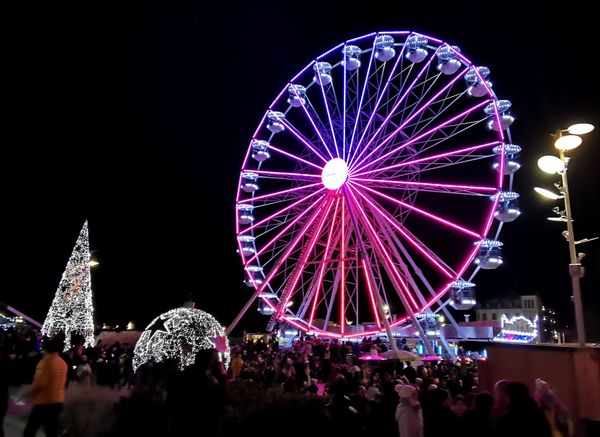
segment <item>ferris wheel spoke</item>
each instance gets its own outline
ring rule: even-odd
[[[279,210],[265,218],[240,231],[240,234],[244,234],[259,228],[270,221],[286,212],[291,210],[300,204],[320,193],[326,189],[324,188],[319,189],[319,190],[302,197],[298,200],[287,206]],[[314,185],[320,185],[319,183]]]
[[[358,171],[366,165],[372,166],[376,163],[381,161],[397,153],[401,150],[414,143],[440,130],[441,129],[479,109],[490,102],[488,99],[473,106],[459,114],[458,115],[446,120],[438,125],[419,135],[414,137],[375,159],[367,164],[364,162],[369,158],[379,149],[391,141],[401,130],[400,128],[396,129],[393,133],[377,145],[375,149],[359,162],[353,165],[352,169]]]
[[[450,81],[445,85],[431,98],[425,103],[419,107],[419,109],[413,111],[407,118],[403,120],[398,129],[400,130],[405,128],[408,124],[418,116],[424,112],[434,102],[443,94],[448,92],[457,81],[463,77],[467,70],[466,67],[462,72],[458,73],[455,78]],[[436,77],[440,77],[442,73],[439,73]]]
[[[480,239],[482,238],[480,234],[467,228],[457,224],[447,219],[438,216],[430,212],[389,196],[383,193],[356,182],[349,181],[349,185],[355,185],[364,189],[378,196],[397,204],[431,219],[446,226],[459,231],[467,235]]]
[[[316,178],[321,178],[321,175],[315,174],[300,173],[288,172],[270,171],[264,170],[253,170],[250,172],[262,175],[266,178],[275,179],[282,179],[303,180],[301,179],[313,180]]]
[[[322,283],[325,272],[326,267],[329,257],[332,239],[333,234],[336,227],[336,219],[338,211],[339,202],[339,198],[336,198],[334,213],[331,217],[331,225],[328,232],[327,241],[324,252],[319,269],[318,275],[315,287],[315,292],[308,323],[310,327],[312,326],[317,305],[319,301],[319,291],[323,285]]]
[[[383,178],[379,179],[354,178],[351,180],[358,182],[367,183],[371,186],[376,185],[387,188],[394,188],[407,189],[407,187],[412,187],[416,191],[423,190],[437,193],[448,194],[486,195],[489,195],[497,191],[496,187],[462,184],[453,184],[429,182],[422,182],[395,180]]]
[[[407,161],[405,161],[389,166],[381,168],[369,170],[353,174],[353,179],[362,176],[366,176],[370,174],[382,172],[389,170],[425,163],[430,163],[455,157],[461,159],[477,150],[490,149],[497,146],[502,143],[498,141],[493,141],[447,152],[441,153]],[[450,161],[451,165],[459,162]]]
[[[328,154],[333,160],[333,156],[334,157],[330,150],[328,145],[322,135],[320,130],[316,124],[314,117],[317,117],[316,112],[312,106],[312,104],[310,105],[315,113],[314,116],[309,113],[305,100],[307,101],[308,97],[303,100],[300,96],[297,90],[293,89],[297,97],[300,98],[301,103],[300,107],[302,107],[304,113],[307,119],[313,128],[314,132],[316,133]]]
[[[389,252],[373,227],[369,218],[364,211],[359,205],[358,199],[355,197],[352,189],[349,189],[345,191],[348,193],[348,200],[352,199],[352,203],[351,208],[361,219],[367,232],[368,237],[374,247],[376,247],[380,258],[382,259],[384,268],[392,282],[401,285],[395,288],[398,295],[408,311],[413,311],[409,304],[413,305],[414,309],[418,309],[418,305],[409,291],[407,285],[401,275],[398,271]]]
[[[278,197],[291,193],[300,191],[316,187],[322,185],[321,181],[316,183],[314,183],[293,188],[279,191],[258,196],[255,196],[251,198],[242,200],[238,202],[239,204],[246,203],[252,203],[257,201],[271,198]]]
[[[371,275],[372,273],[367,270],[367,264],[365,259],[363,257],[362,262],[362,269],[364,273],[366,283],[372,310],[376,321],[377,327],[381,330],[382,325],[376,303],[375,298],[375,293],[371,279]]]
[[[322,195],[314,202],[301,213],[292,221],[285,226],[281,231],[246,261],[246,265],[256,259],[276,242],[303,217],[309,212],[320,204],[321,206],[326,195]],[[312,221],[307,222],[312,224]]]
[[[371,208],[375,212],[386,219],[389,223],[392,226],[404,237],[406,241],[427,259],[438,270],[445,276],[452,279],[455,275],[447,264],[434,254],[434,252],[416,238],[407,228],[397,221],[395,217],[384,208],[377,206],[377,203],[371,197],[366,195],[359,189],[353,188],[354,191],[360,195],[363,199]]]
[[[325,87],[323,86],[322,77],[319,73],[315,76],[319,78],[319,86],[323,100],[323,104],[324,104],[328,120],[331,133],[331,137],[333,141],[333,145],[338,158],[340,157],[339,150],[333,124],[329,106],[325,91]]]
[[[267,288],[272,289],[271,282],[278,273],[281,267],[290,255],[295,249],[298,244],[303,238],[309,228],[317,217],[319,211],[317,210],[310,218],[303,228],[299,231],[293,240],[287,247],[285,253],[280,257],[275,265],[271,270],[257,290],[256,294],[257,296]],[[262,299],[273,309],[276,308],[266,299]]]
[[[362,129],[363,131],[360,138],[357,143],[357,148],[361,145],[370,126],[373,121],[378,110],[381,102],[384,97],[387,90],[394,76],[397,67],[404,58],[404,52],[407,44],[404,44],[399,54],[397,55],[396,60],[390,72],[383,88],[380,92],[378,89],[378,97],[373,109],[371,110],[371,114],[366,124]]]
[[[297,161],[308,165],[318,169],[321,170],[323,169],[323,166],[320,166],[295,155],[285,151],[277,147],[275,147],[272,143],[270,144],[269,145],[269,150],[272,150],[280,154],[288,157]]]
[[[374,57],[377,38],[374,38],[373,43],[371,50],[369,61],[366,72],[363,85],[360,99],[358,104],[354,121],[351,138],[348,150],[349,150],[349,155],[354,143],[354,139],[356,134],[356,130],[359,123],[362,111],[363,101],[366,90],[369,82],[370,72],[373,62]]]
[[[355,163],[359,160],[365,151],[368,150],[371,145],[390,120],[396,113],[397,110],[412,91],[424,73],[429,70],[429,68],[437,53],[438,49],[430,56],[428,60],[423,66],[415,78],[393,106],[384,120],[379,126],[371,137],[371,138],[364,147],[361,147],[361,151],[356,157],[356,151],[350,161],[350,165],[353,167]],[[356,150],[358,151],[358,146]]]
[[[280,299],[280,304],[277,313],[278,319],[287,307],[288,302],[295,292],[296,286],[306,266],[307,261],[310,256],[315,244],[319,238],[325,221],[333,203],[333,197],[329,196],[327,200],[327,205],[316,228],[309,237],[309,241],[307,245],[303,247],[290,278],[286,284]]]
[[[284,119],[280,119],[280,121],[293,136],[310,150],[325,163],[329,162],[323,155],[316,150],[314,145],[312,145],[310,141],[299,132],[288,120]],[[330,151],[326,148],[327,152]],[[332,158],[331,154],[330,155]]]

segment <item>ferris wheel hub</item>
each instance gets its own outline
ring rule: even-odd
[[[343,186],[346,181],[348,177],[348,168],[347,164],[343,159],[339,158],[332,158],[324,167],[322,173],[322,180],[323,184],[327,189],[332,190],[336,190]]]

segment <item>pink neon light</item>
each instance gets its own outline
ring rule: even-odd
[[[329,199],[327,208],[322,217],[318,225],[313,237],[309,243],[308,248],[303,249],[304,251],[304,257],[298,261],[298,273],[292,278],[292,282],[288,290],[287,296],[281,296],[283,297],[278,314],[279,316],[287,308],[287,304],[289,300],[293,293],[299,279],[304,269],[304,267],[308,257],[309,257],[320,234],[323,224],[330,210],[333,203],[331,199],[330,201]]]
[[[396,220],[392,220],[391,214],[386,211],[385,212],[380,209],[365,196],[360,190],[355,190],[372,208],[386,219],[406,240],[424,256],[431,262],[447,277],[452,278],[453,274],[449,271],[440,263],[435,259],[409,235],[409,233],[405,231],[405,229],[396,223]]]
[[[282,256],[274,267],[267,276],[264,281],[259,288],[259,292],[261,292],[267,287],[269,283],[276,274],[283,263],[289,256],[294,249],[312,224],[318,215],[319,214],[313,214],[312,216],[305,225],[300,231],[292,243],[288,247],[284,255]]]
[[[393,198],[385,194],[356,182],[349,181],[350,184],[358,186],[377,195],[400,205],[406,208],[414,211],[450,227],[458,230],[466,234],[473,236],[477,238],[481,238],[481,236],[475,232],[445,219],[414,206],[399,200]]]
[[[355,163],[360,159],[362,155],[368,148],[393,116],[400,105],[409,94],[425,71],[428,71],[429,68],[439,49],[439,47],[432,55],[428,61],[424,65],[408,88],[400,98],[394,105],[390,111],[388,115],[377,129],[369,141],[365,146],[361,148],[361,152],[356,156],[356,150],[350,161],[350,167],[353,168]],[[358,147],[355,149],[358,150]]]
[[[330,245],[332,236],[335,226],[335,219],[337,216],[338,206],[339,202],[339,198],[337,198],[333,216],[331,222],[331,227],[328,234],[327,243],[323,259],[323,263],[321,264],[316,284],[316,288],[315,295],[312,306],[308,324],[311,325],[313,324],[314,316],[319,296],[319,291],[321,287],[325,269],[325,260],[327,260],[329,256]]]
[[[244,234],[262,225],[277,216],[291,209],[299,204],[316,195],[325,190],[325,188],[322,188],[317,191],[299,199],[299,200],[278,211],[247,228],[241,231],[241,234]],[[240,234],[240,232],[237,233]]]
[[[429,135],[476,110],[489,103],[489,100],[485,100],[470,108],[423,133],[413,138],[381,156],[368,163],[368,165],[372,165],[375,163],[387,158],[389,156]],[[392,140],[401,129],[397,129],[380,143],[365,157],[358,163],[353,164],[352,168],[359,170],[362,168],[361,166],[368,158],[372,156],[374,152],[382,147]]]
[[[397,270],[395,265],[390,255],[385,246],[381,240],[378,236],[365,213],[362,209],[357,206],[355,209],[362,215],[366,225],[371,232],[372,237],[379,246],[381,251],[387,259],[391,268],[392,272],[400,282],[403,293],[403,295],[407,296],[412,303],[415,308],[418,308],[418,305],[410,293],[406,284]],[[348,192],[352,197],[356,206],[358,202],[354,194],[352,188]]]
[[[288,122],[284,119],[280,119],[280,121],[288,130],[290,132],[302,143],[308,148],[324,162],[327,163],[327,159],[318,152],[309,142],[306,138],[302,135]]]
[[[317,203],[321,202],[326,195],[322,195],[299,215],[292,221],[284,227],[285,228],[258,251],[258,252],[253,255],[247,260],[246,265],[257,258],[259,256],[272,245],[286,232],[305,215],[312,209],[317,205]]]
[[[321,175],[308,174],[304,174],[289,172],[265,171],[267,170],[252,170],[248,172],[250,172],[255,173],[260,175],[273,176],[286,176],[298,178],[321,178]]]
[[[345,262],[344,260],[346,255],[345,246],[345,228],[346,224],[345,219],[345,197],[342,197],[342,206],[341,215],[342,219],[341,240],[341,255],[342,259],[341,264],[341,274],[340,289],[341,293],[340,310],[340,323],[342,337],[344,335],[345,327]]]
[[[247,204],[245,203],[251,204],[252,202],[289,193],[306,189],[322,185],[321,181],[316,183],[313,183],[308,185],[300,186],[295,188],[283,190],[278,192],[266,194],[265,195],[257,196],[247,199],[238,202],[238,204]],[[314,194],[323,190],[323,188],[312,194]]]
[[[367,271],[366,262],[364,258],[362,261],[363,266],[363,270],[365,274],[366,284],[367,282],[367,288],[369,292],[371,304],[372,304],[372,308],[376,319],[377,325],[381,330],[381,323],[376,304],[374,297],[374,292],[371,284],[369,275]]]
[[[430,161],[434,161],[440,158],[443,158],[454,155],[459,155],[481,149],[494,147],[502,143],[498,141],[487,143],[479,145],[456,150],[449,152],[442,153],[421,158],[409,161],[400,162],[400,163],[386,167],[370,170],[361,173],[357,173],[353,174],[354,177],[367,175],[376,172],[382,172],[388,170],[402,167],[420,163]]]
[[[323,169],[323,167],[310,162],[304,159],[280,149],[270,144],[268,148],[298,161],[314,167],[321,170]]]
[[[364,182],[369,182],[387,184],[407,186],[419,186],[439,188],[445,188],[461,190],[476,191],[496,192],[498,188],[494,187],[473,185],[457,184],[449,184],[429,182],[400,181],[396,180],[384,179],[370,179],[352,178],[353,181]]]

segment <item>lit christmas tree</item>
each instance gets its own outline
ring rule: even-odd
[[[65,335],[65,351],[71,346],[71,335],[76,333],[84,337],[86,347],[93,345],[94,339],[93,307],[92,299],[88,229],[87,220],[83,226],[61,279],[51,306],[42,328],[42,334],[51,337],[60,333]]]

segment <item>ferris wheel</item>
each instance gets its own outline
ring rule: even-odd
[[[238,247],[244,268],[245,283],[254,290],[252,297],[229,328],[229,332],[257,298],[260,312],[270,315],[269,328],[278,322],[312,334],[340,338],[350,338],[390,331],[415,320],[415,315],[429,311],[447,311],[446,304],[463,310],[475,305],[473,276],[481,268],[494,269],[503,262],[498,235],[503,224],[519,217],[518,194],[512,191],[513,174],[519,169],[519,146],[512,144],[509,128],[513,121],[508,100],[498,100],[492,88],[489,69],[472,63],[457,47],[415,32],[398,31],[373,33],[347,41],[318,56],[287,83],[265,113],[249,143],[240,174],[236,206],[236,228]]]

